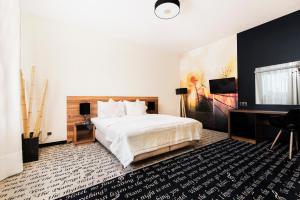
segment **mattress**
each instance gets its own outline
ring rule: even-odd
[[[134,159],[134,156],[144,153],[150,152],[161,148],[189,141],[200,140],[202,132],[202,124],[194,119],[177,117],[168,115],[152,114],[146,114],[148,115],[134,116],[128,116],[113,118],[92,118],[92,121],[96,127],[96,138],[118,158],[124,167],[128,166]]]

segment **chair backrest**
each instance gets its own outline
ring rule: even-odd
[[[300,109],[293,109],[289,111],[286,116],[286,120],[287,124],[293,124],[300,127]]]

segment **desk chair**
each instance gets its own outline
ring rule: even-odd
[[[293,141],[294,136],[295,138],[296,149],[297,151],[299,150],[298,141],[298,133],[300,129],[300,109],[292,109],[294,110],[290,110],[286,115],[275,117],[270,118],[269,121],[271,125],[277,128],[280,128],[280,130],[272,144],[271,149],[270,147],[271,151],[279,138],[283,131],[286,131],[291,134],[290,135],[289,154],[289,159],[292,159]]]

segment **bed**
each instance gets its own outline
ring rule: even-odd
[[[101,99],[103,102],[104,98],[93,98],[95,101],[90,101],[93,107],[96,103],[96,107],[92,108],[92,119],[91,119],[96,128],[96,132],[95,135],[98,142],[99,142],[115,155],[124,167],[128,166],[130,163],[135,162],[181,148],[193,145],[200,140],[202,132],[202,124],[194,119],[177,117],[175,116],[158,114],[157,110],[158,102],[158,98],[150,97],[150,100],[146,97],[119,97],[113,99],[119,101],[124,100],[133,102],[137,99],[141,99],[148,107],[147,112],[143,114],[124,115],[116,117],[103,117],[103,114],[99,114],[101,107],[95,100]],[[149,110],[149,101],[155,101],[154,108]],[[83,97],[81,97],[79,102],[83,102]],[[111,97],[105,97],[106,100],[111,99]],[[76,103],[72,100],[72,104]],[[69,106],[73,108],[76,106]]]
[[[114,154],[120,161],[124,167],[128,166],[130,163],[151,157],[163,153],[190,145],[192,145],[195,141],[200,140],[202,127],[201,123],[195,120],[188,118],[182,118],[168,115],[152,114],[145,114],[147,115],[135,116],[127,116],[115,118],[102,119],[100,118],[92,118],[92,122],[96,127],[96,139]]]

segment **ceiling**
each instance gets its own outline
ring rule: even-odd
[[[163,20],[156,17],[154,13],[154,8],[155,0],[21,0],[23,12],[35,15],[78,25],[79,26],[88,26],[97,29],[103,33],[111,36],[120,38],[178,53],[182,53],[189,50],[196,48],[211,42],[256,26],[300,9],[300,0],[180,0],[181,4],[181,12],[176,18],[169,20]]]

